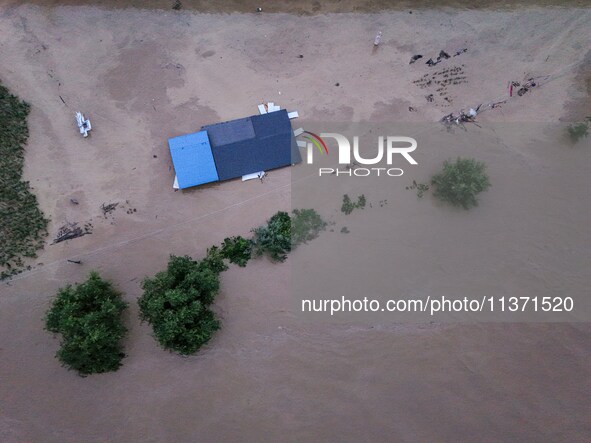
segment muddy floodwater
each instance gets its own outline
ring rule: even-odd
[[[260,2],[263,13],[255,13],[258,2],[184,2],[180,11],[172,11],[172,2],[0,2],[0,81],[31,106],[24,173],[50,222],[48,243],[27,271],[0,286],[0,442],[129,442],[338,441],[359,442],[490,441],[581,442],[591,440],[591,331],[588,300],[591,283],[591,195],[588,191],[591,151],[588,137],[574,146],[556,132],[590,115],[589,84],[591,13],[588,2],[526,2],[496,9],[488,2],[472,2],[470,8],[455,3],[423,2],[409,13],[410,3],[358,2]],[[406,175],[365,187],[344,181],[320,182],[305,178],[310,164],[270,171],[265,181],[229,181],[175,193],[167,138],[199,130],[204,125],[255,114],[259,103],[271,101],[300,115],[292,127],[366,122],[385,134],[391,123],[417,134],[416,166],[404,166]],[[277,211],[312,205],[332,224],[318,239],[294,251],[285,263],[275,264],[264,258],[225,271],[215,307],[223,327],[197,355],[184,358],[160,349],[136,312],[141,280],[165,268],[169,254],[203,256],[206,248],[232,235],[247,235]],[[116,372],[82,378],[62,367],[54,357],[60,340],[43,330],[43,316],[59,286],[80,281],[94,268],[115,284],[129,304],[123,366]],[[381,296],[569,296],[578,301],[570,321],[470,322],[442,320],[401,321],[387,315],[343,316],[301,313],[299,287],[319,298],[347,293],[361,297],[379,289]],[[427,183],[445,160],[462,155],[485,161],[492,185],[471,211],[453,210],[428,194],[419,200],[411,182]],[[438,122],[444,115],[494,100],[504,102],[478,116],[478,125],[447,132]],[[92,223],[93,234],[53,245],[48,244],[66,222]],[[344,193],[366,193],[368,207],[346,216],[339,210]],[[542,77],[541,86],[508,101],[507,82]],[[432,68],[422,62],[409,65],[410,56],[422,53],[427,58],[464,48],[468,50]],[[86,140],[75,130],[75,111],[91,116],[93,130]],[[460,79],[440,90],[427,82],[434,76],[441,82],[447,68]],[[117,202],[118,208],[106,217],[100,205]],[[335,275],[340,286],[323,285],[327,275]],[[372,48],[377,31],[383,32],[379,49]]]

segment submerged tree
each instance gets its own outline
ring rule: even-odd
[[[460,206],[465,209],[469,209],[478,204],[477,195],[482,192],[487,190],[490,186],[489,178],[485,171],[486,165],[473,159],[466,159],[458,158],[455,162],[445,161],[442,172],[433,176],[431,182],[435,189],[433,195],[443,201],[448,202],[455,206]]]
[[[353,210],[357,208],[361,209],[365,208],[366,203],[366,199],[363,193],[358,198],[356,203],[352,201],[348,194],[343,194],[343,202],[341,208],[341,212],[347,215],[353,212]]]
[[[267,253],[273,260],[283,262],[287,258],[287,254],[291,251],[292,247],[291,238],[291,218],[287,212],[279,211],[269,219],[266,225],[257,228],[253,230],[254,236],[252,240],[253,244],[253,249],[256,255],[260,256]]]
[[[56,356],[64,365],[76,370],[83,375],[113,371],[117,370],[121,365],[121,361],[125,355],[122,349],[121,341],[127,329],[123,326],[121,315],[127,304],[122,301],[120,293],[115,290],[110,282],[103,280],[97,272],[92,272],[89,277],[84,283],[74,286],[69,285],[60,289],[45,317],[46,329],[52,332],[61,334],[62,338],[61,346]]]
[[[235,237],[225,238],[222,245],[221,253],[224,258],[241,267],[245,267],[251,257],[252,243],[251,241],[241,236],[233,236]]]
[[[259,227],[253,230],[254,236],[252,240],[253,250],[256,255],[260,256],[267,253],[273,260],[282,262],[287,258],[287,254],[294,248],[299,245],[307,242],[317,237],[319,233],[326,228],[326,223],[314,209],[296,209],[292,211],[292,216],[285,212],[279,211],[268,220],[267,224]]]
[[[292,247],[305,243],[317,237],[319,233],[325,229],[327,224],[314,209],[296,209],[292,211],[291,224],[291,237]]]
[[[579,122],[581,123],[576,123],[572,124],[567,127],[567,132],[572,142],[575,143],[581,139],[587,137],[589,132],[589,128],[588,123],[584,122]]]
[[[193,354],[203,345],[208,342],[214,333],[220,328],[220,324],[210,307],[214,301],[220,287],[219,274],[226,269],[218,249],[214,247],[208,250],[208,257],[198,262],[187,256],[183,257],[171,256],[166,270],[158,273],[152,278],[145,279],[142,284],[144,292],[138,301],[141,321],[146,321],[152,326],[155,338],[162,347],[184,355]]]

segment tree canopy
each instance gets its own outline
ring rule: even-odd
[[[186,355],[192,354],[205,344],[220,327],[220,323],[210,308],[220,288],[219,275],[226,267],[217,248],[210,248],[207,257],[199,262],[187,256],[181,257],[171,256],[166,270],[158,273],[152,278],[145,279],[142,284],[144,292],[138,301],[141,319],[151,324],[156,339],[162,347]]]
[[[81,284],[73,286],[69,285],[60,289],[45,317],[46,330],[62,335],[61,346],[56,356],[65,366],[76,370],[83,375],[113,371],[117,370],[121,365],[121,361],[125,355],[122,349],[121,341],[127,331],[122,322],[121,315],[127,304],[122,301],[120,293],[115,290],[110,282],[102,279],[97,272],[92,272],[87,280]]]
[[[468,209],[478,204],[477,195],[486,190],[491,186],[486,171],[486,165],[473,159],[468,159],[458,158],[455,162],[445,161],[443,169],[440,173],[433,176],[431,182],[435,189],[433,195],[443,201]]]
[[[268,254],[272,260],[283,262],[292,248],[291,237],[291,218],[287,212],[279,211],[268,220],[267,224],[256,228],[252,231],[254,235],[252,240],[253,244],[253,249],[256,255],[260,256],[264,254]]]

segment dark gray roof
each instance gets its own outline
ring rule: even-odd
[[[301,157],[295,139],[287,111],[283,110],[266,114],[204,126],[200,129],[207,132],[219,179],[224,180],[240,177],[244,175],[261,171],[265,171],[301,162]]]

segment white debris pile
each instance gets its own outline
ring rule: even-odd
[[[82,137],[86,137],[88,136],[88,132],[92,129],[91,124],[89,119],[85,119],[82,113],[81,112],[77,112],[76,114],[76,118],[80,133],[84,136]]]
[[[265,114],[275,112],[281,110],[281,107],[277,105],[273,102],[269,102],[265,104],[259,104],[258,106],[259,114]],[[288,113],[289,118],[291,119],[299,117],[298,113],[297,111],[293,111]]]

